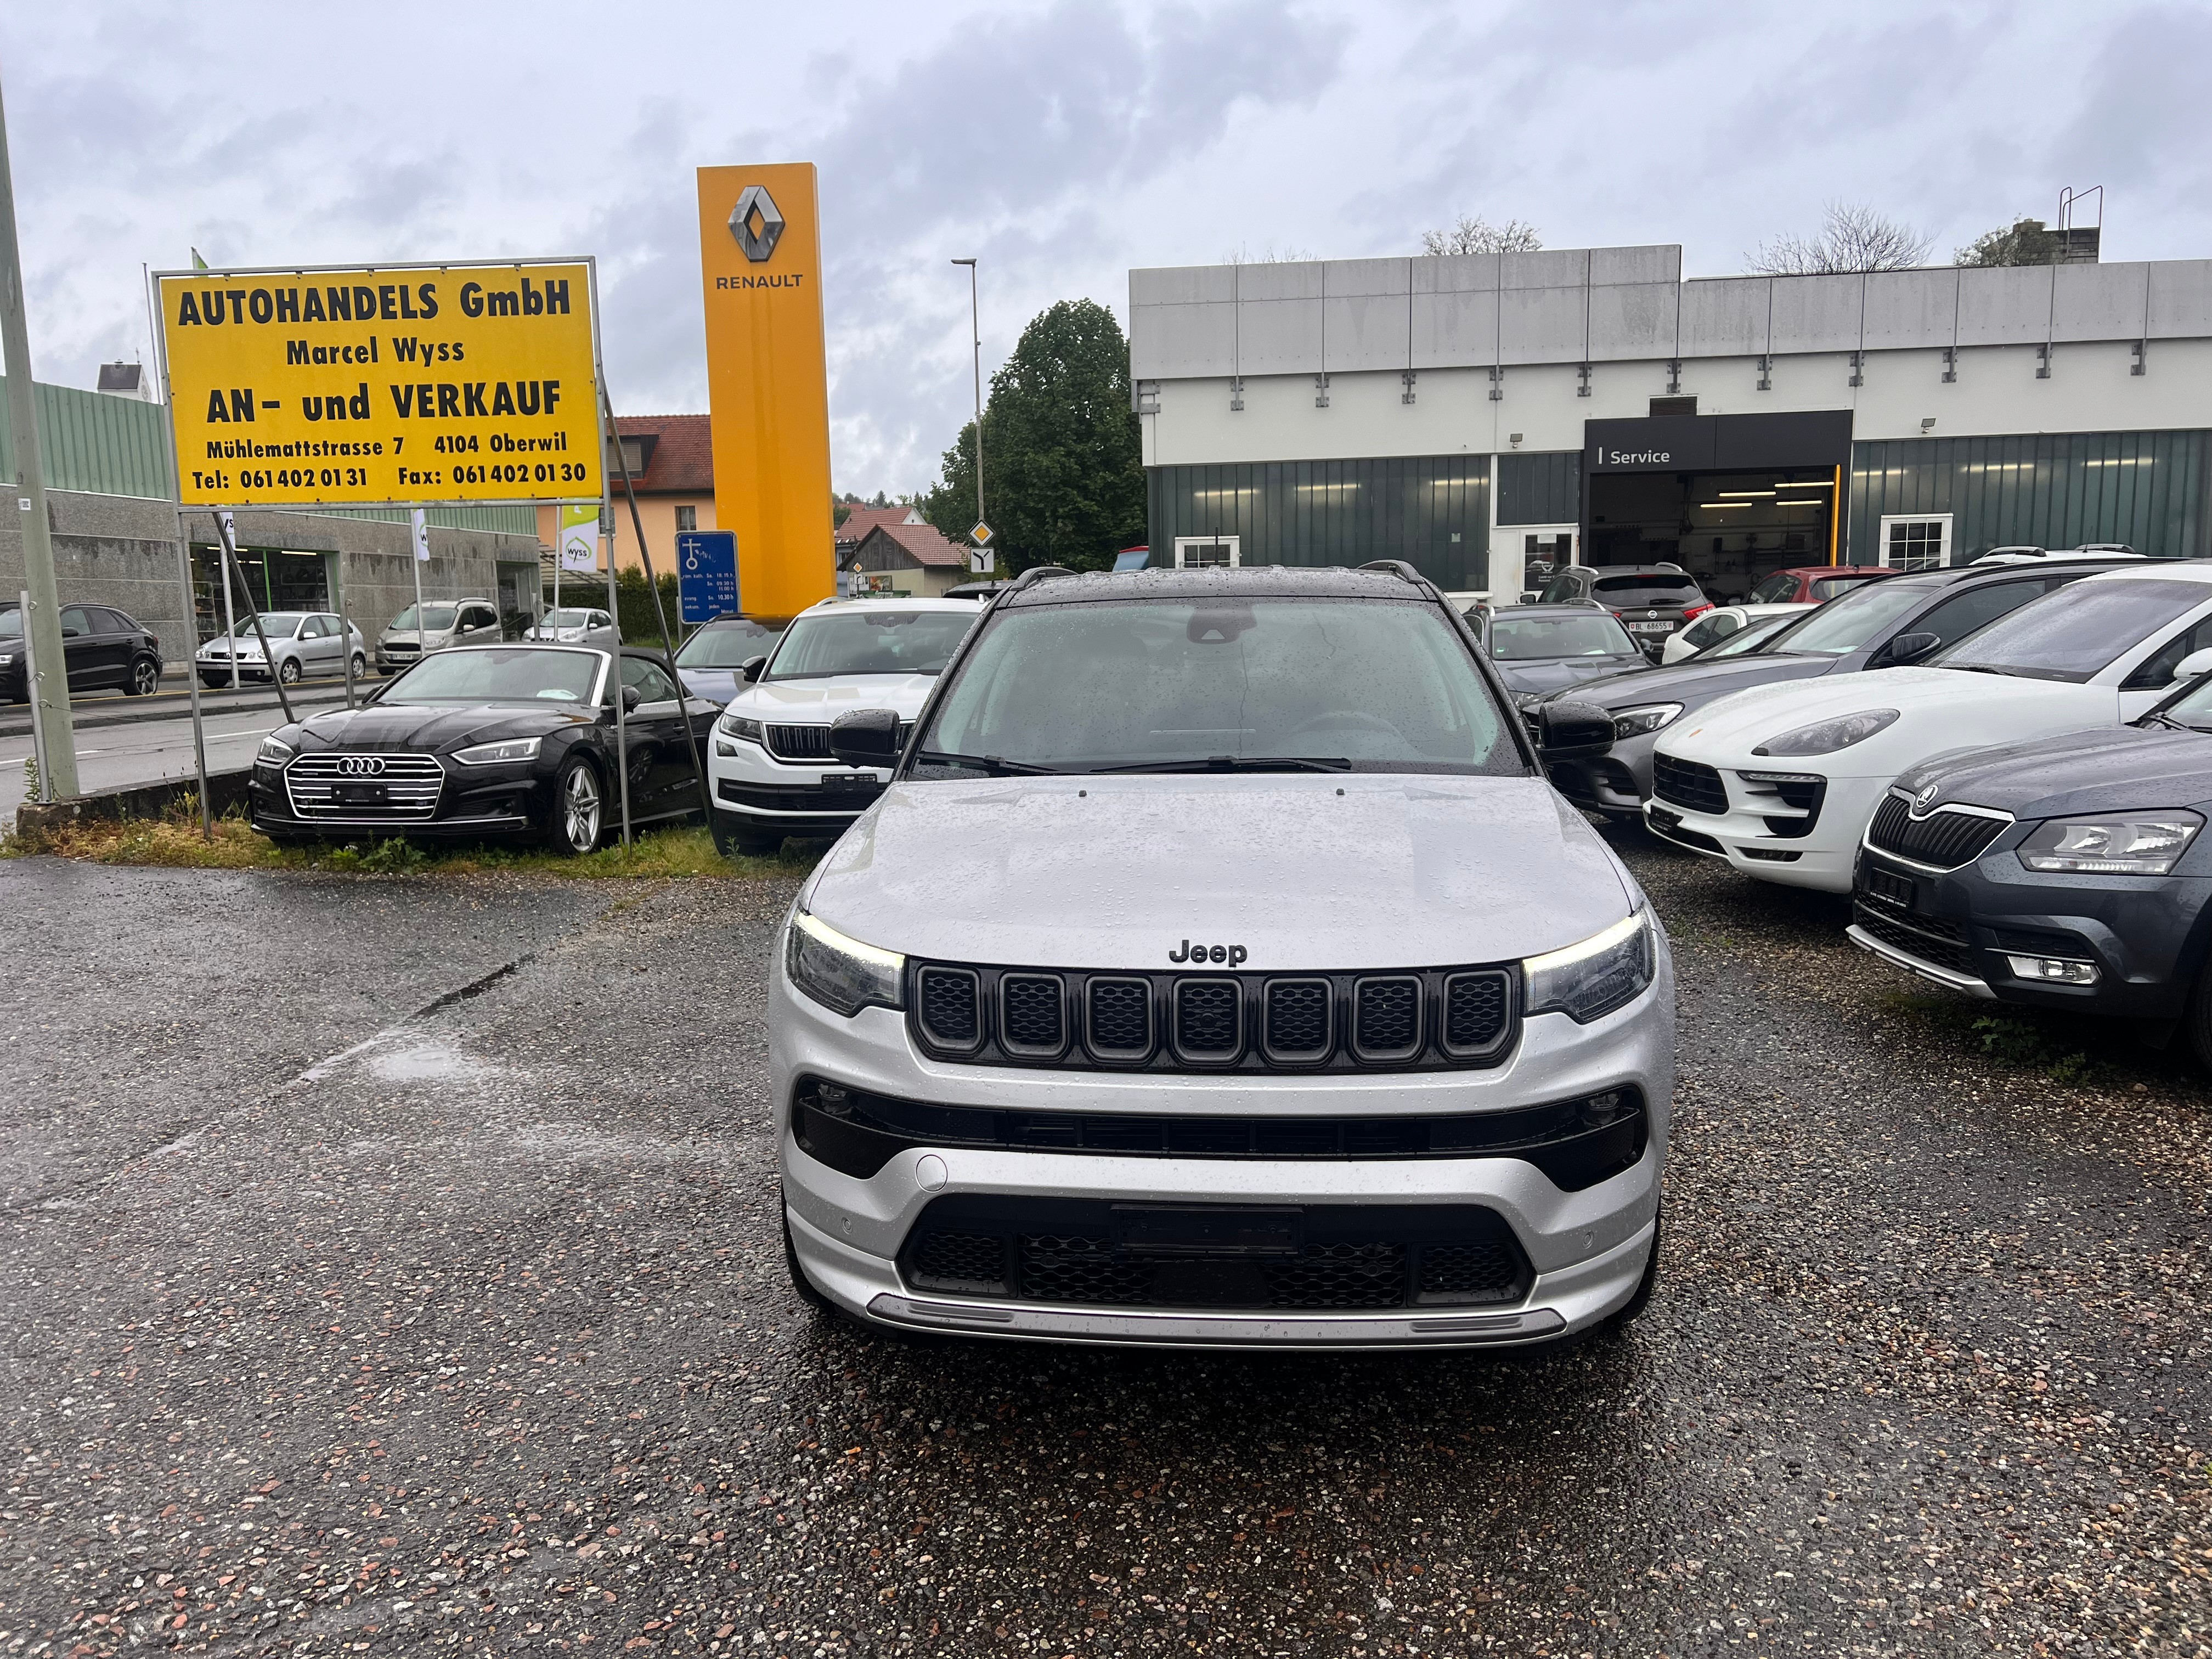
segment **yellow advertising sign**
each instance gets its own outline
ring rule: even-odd
[[[589,263],[514,263],[319,270],[165,272],[157,278],[180,501],[202,506],[420,505],[598,500],[602,493],[603,453]]]
[[[789,616],[835,592],[836,581],[819,230],[815,169],[811,163],[700,168],[698,187],[717,527],[735,532],[743,608],[750,616]]]

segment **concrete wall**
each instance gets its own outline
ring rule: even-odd
[[[172,503],[140,498],[54,491],[47,498],[61,600],[114,605],[158,634],[171,669],[179,669],[194,647],[178,574],[176,507]],[[341,557],[347,614],[371,642],[393,614],[414,599],[410,533],[406,525],[293,513],[242,511],[237,514],[237,539],[242,547],[328,552]],[[535,537],[432,526],[430,562],[422,568],[425,597],[497,596],[500,562],[537,563]],[[13,599],[25,580],[21,533],[11,514],[0,517],[0,599]],[[186,514],[187,532],[196,545],[214,543],[214,520],[204,511]]]

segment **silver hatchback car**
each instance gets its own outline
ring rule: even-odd
[[[237,621],[234,635],[220,635],[200,647],[195,656],[195,670],[204,684],[212,689],[229,684],[234,674],[240,680],[296,684],[305,678],[343,675],[349,648],[355,674],[366,673],[367,642],[360,629],[331,612],[263,612],[258,631],[252,619]]]
[[[426,601],[419,607],[411,605],[402,610],[381,632],[376,647],[376,665],[380,673],[392,675],[417,661],[423,654],[459,643],[496,643],[502,636],[498,607],[489,599],[475,598],[448,601]]]

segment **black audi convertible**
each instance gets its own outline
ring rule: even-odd
[[[278,842],[375,835],[453,839],[531,839],[572,854],[590,852],[619,816],[615,652],[593,648],[526,644],[455,647],[433,653],[380,687],[362,708],[325,712],[272,732],[258,749],[249,785],[253,827]],[[684,817],[702,807],[684,720],[689,718],[701,754],[720,708],[703,698],[685,698],[668,663],[654,653],[623,648],[619,657],[632,824]]]

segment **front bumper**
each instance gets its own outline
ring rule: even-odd
[[[1673,978],[1664,950],[1654,983],[1635,1003],[1583,1028],[1557,1014],[1527,1019],[1514,1057],[1494,1070],[1346,1076],[1129,1074],[954,1066],[922,1059],[908,1038],[903,1014],[872,1007],[847,1020],[793,990],[778,960],[770,993],[770,1060],[784,1194],[793,1248],[811,1281],[844,1311],[863,1321],[1026,1340],[1195,1346],[1340,1347],[1515,1346],[1566,1336],[1613,1313],[1632,1296],[1650,1256],[1673,1088]],[[897,1257],[925,1207],[947,1194],[1012,1200],[1207,1206],[1480,1206],[1502,1218],[1527,1259],[1531,1277],[1517,1302],[1479,1307],[1412,1306],[1364,1311],[1054,1304],[920,1290],[903,1279]],[[867,1179],[847,1175],[809,1156],[791,1131],[792,1096],[802,1075],[907,1100],[1036,1112],[1206,1116],[1406,1115],[1503,1110],[1635,1085],[1650,1113],[1647,1146],[1634,1166],[1577,1192],[1564,1191],[1528,1162],[1508,1156],[1386,1160],[1132,1157],[952,1146],[899,1152]]]
[[[834,761],[787,762],[773,756],[759,744],[716,732],[710,737],[708,764],[711,794],[715,808],[751,828],[799,836],[836,836],[855,822],[881,793],[888,771],[842,767]],[[737,752],[727,756],[720,752],[726,745]],[[839,785],[827,781],[831,779],[851,781]]]
[[[1934,872],[1867,847],[1857,861],[1850,939],[1862,948],[1902,969],[1969,996],[2045,1009],[2156,1020],[2180,1018],[2206,955],[2206,933],[2212,921],[2212,877],[2177,875],[2161,878],[2049,874],[2027,871],[2008,844],[1949,872]],[[2075,985],[2025,977],[2014,971],[2011,957],[2092,963],[2097,972],[2094,984]],[[1887,878],[1878,893],[1869,874]]]
[[[1828,778],[1811,831],[1801,836],[1776,836],[1767,822],[1771,799],[1747,799],[1732,767],[1724,769],[1729,807],[1723,813],[1702,811],[1656,795],[1644,805],[1645,826],[1662,840],[1723,860],[1741,872],[1772,883],[1836,893],[1850,892],[1859,840],[1893,780],[1887,778]]]
[[[341,840],[385,839],[473,841],[535,836],[556,807],[552,780],[535,775],[536,763],[479,769],[446,765],[446,781],[432,816],[425,819],[372,811],[353,816],[301,815],[295,811],[280,768],[256,761],[248,781],[249,822],[258,832],[291,836],[319,836]]]
[[[196,658],[195,671],[204,683],[218,685],[228,683],[234,671],[234,665],[228,659]],[[240,659],[235,665],[235,672],[240,680],[268,681],[271,677],[266,661]]]
[[[1622,823],[1640,820],[1644,803],[1651,795],[1654,747],[1658,733],[1650,733],[1617,741],[1605,756],[1556,763],[1547,769],[1553,783],[1572,805]]]

